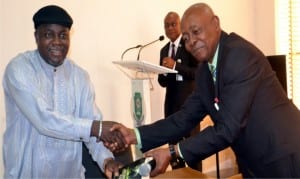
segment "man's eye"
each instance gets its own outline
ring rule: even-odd
[[[61,34],[60,37],[62,39],[66,39],[67,37],[67,35],[65,34]]]
[[[192,30],[192,34],[197,36],[197,35],[201,34],[203,30],[201,29],[197,29],[199,28]]]
[[[65,40],[69,39],[69,33],[68,32],[64,32],[59,35],[60,39],[64,39]]]
[[[194,35],[198,35],[199,34],[199,30],[193,30],[192,32]]]
[[[53,34],[51,33],[45,33],[44,36],[45,38],[49,39],[53,37]]]

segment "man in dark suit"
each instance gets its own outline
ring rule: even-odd
[[[195,73],[197,66],[197,61],[185,48],[183,40],[181,39],[180,20],[179,15],[175,12],[169,12],[164,19],[164,25],[165,33],[170,41],[161,49],[160,54],[160,65],[164,66],[168,68],[177,70],[179,72],[176,74],[162,74],[158,75],[158,81],[160,85],[166,89],[165,101],[164,108],[165,117],[167,117],[174,113],[178,111],[183,104],[187,97],[191,94],[194,89],[195,83]],[[185,167],[185,162],[179,157],[171,161],[170,162],[172,169],[175,169]],[[178,140],[174,141],[171,141],[169,145],[177,144]]]
[[[165,104],[164,106],[165,118],[172,114],[178,111],[184,102],[187,97],[191,94],[194,88],[195,73],[198,61],[193,57],[190,53],[186,51],[183,40],[181,38],[180,22],[180,18],[178,14],[174,12],[169,12],[166,16],[164,20],[164,27],[166,36],[171,40],[161,49],[160,54],[160,65],[173,69],[177,70],[179,72],[176,74],[162,74],[158,75],[158,81],[161,86],[166,88]],[[172,55],[172,47],[173,43],[174,52]]]
[[[163,172],[167,167],[168,162],[172,156],[182,156],[189,166],[227,147],[231,147],[235,153],[240,170],[244,177],[283,177],[287,178],[300,177],[300,113],[296,106],[288,99],[280,83],[266,58],[260,50],[246,40],[234,33],[228,34],[221,30],[219,19],[208,5],[203,3],[193,5],[186,10],[182,18],[181,28],[186,47],[200,63],[196,76],[196,87],[194,92],[187,100],[181,110],[163,120],[158,121],[152,124],[139,127],[135,130],[127,128],[120,124],[114,125],[112,130],[120,130],[128,144],[138,144],[144,152],[186,135],[204,116],[210,115],[214,125],[206,128],[196,135],[181,141],[174,148],[153,150],[145,154],[147,156],[153,156],[156,161],[156,167],[151,173],[151,177]]]

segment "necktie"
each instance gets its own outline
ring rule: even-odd
[[[175,59],[175,45],[176,44],[172,43],[171,48],[171,58],[174,59]]]
[[[216,81],[216,67],[214,65],[210,65],[210,69],[214,82]]]

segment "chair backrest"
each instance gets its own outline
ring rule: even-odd
[[[272,56],[267,56],[267,58],[269,61],[279,80],[286,93],[287,93],[287,78],[286,61],[286,55],[270,55]]]

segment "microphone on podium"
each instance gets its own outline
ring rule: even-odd
[[[137,60],[139,60],[140,54],[142,49],[147,46],[152,44],[158,41],[160,41],[164,40],[164,36],[162,34],[159,38],[147,44],[140,47],[138,54]]]
[[[136,45],[138,46],[131,47],[127,49],[123,52],[121,56],[121,60],[123,60],[123,57],[127,51],[138,48],[141,48],[143,46],[141,45]]]
[[[146,161],[148,159],[145,159],[145,162],[138,167],[138,173],[142,176],[149,176],[151,171],[156,167],[156,163],[155,159],[153,159]]]
[[[123,179],[128,178],[141,179],[142,177],[146,177],[150,175],[150,173],[156,166],[156,162],[154,158],[152,157],[145,157],[138,159],[126,165],[119,169],[119,176],[113,176],[113,179]]]

